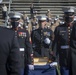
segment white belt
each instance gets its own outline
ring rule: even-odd
[[[19,48],[20,51],[24,51],[24,48]]]
[[[60,47],[62,48],[60,49],[68,49],[69,47],[69,45],[65,45]]]

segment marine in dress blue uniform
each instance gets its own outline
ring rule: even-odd
[[[21,57],[20,59],[21,61],[21,66],[20,64],[21,68],[21,75],[28,75],[28,69],[29,71],[28,65],[32,65],[33,63],[33,57],[32,50],[32,46],[29,40],[29,34],[27,30],[24,30],[26,29],[22,27],[24,26],[18,27],[19,25],[20,20],[21,16],[21,14],[17,13],[13,13],[13,14],[10,18],[11,20],[12,28],[15,32],[15,36],[16,36],[18,40],[20,53]]]
[[[14,31],[4,27],[0,27],[0,75],[20,75],[20,58],[19,60],[20,56],[19,47],[17,40],[17,38],[15,36],[15,32]]]
[[[45,16],[39,16],[38,18],[39,24],[39,28],[32,31],[31,35],[33,50],[34,48],[34,57],[40,57],[38,58],[42,57],[46,57],[53,62],[54,60],[54,58],[52,54],[51,53],[51,49],[53,38],[53,31],[50,29],[46,28],[46,25],[47,21],[46,23],[47,17]],[[52,75],[56,75],[56,68],[54,67],[50,67],[49,69],[43,72],[45,73],[42,73],[47,75],[47,71],[49,71],[51,69],[52,69],[51,72]],[[50,65],[50,64],[49,63],[49,65]]]
[[[76,75],[76,21],[73,26],[71,36],[70,41],[71,41],[70,45],[71,49],[70,52],[71,56],[70,63],[71,61],[70,66],[70,75]]]
[[[71,54],[70,61],[70,75],[76,75],[76,20],[75,19],[76,17],[74,15],[74,23],[71,34],[70,41],[70,56]]]
[[[69,68],[70,70],[69,66],[70,62],[69,63],[70,57],[70,53],[69,55],[70,47],[70,37],[72,30],[72,28],[74,24],[73,20],[74,16],[74,9],[70,7],[69,8],[65,8],[64,11],[64,17],[65,23],[61,25],[57,26],[54,33],[55,35],[53,43],[53,49],[56,56],[57,57],[59,57],[58,60],[59,58],[58,63],[59,61],[61,75],[69,75]]]
[[[47,17],[45,16],[40,16],[38,17],[39,23],[39,28],[35,30],[32,31],[31,35],[32,43],[34,51],[34,57],[46,57],[50,58],[50,53],[51,49],[50,51],[51,47],[53,38],[53,31],[49,29],[45,28],[46,24]]]

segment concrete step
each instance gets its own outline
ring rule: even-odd
[[[29,10],[19,9],[15,9],[16,12],[21,12],[26,11],[26,14],[30,14],[30,11]],[[61,14],[59,13],[63,14],[63,11],[51,11],[52,14]],[[36,12],[39,14],[43,14],[41,13],[46,14],[47,10],[48,9]],[[12,11],[12,10],[11,9],[11,11]]]
[[[31,2],[76,2],[76,0],[55,0],[57,1],[53,0],[13,0],[13,2],[18,1],[22,2],[20,1]]]
[[[63,8],[68,6],[62,6],[64,5],[60,6],[50,6],[52,5],[48,6],[42,6],[38,5],[40,6],[34,6],[34,8],[40,7],[43,8]],[[23,6],[17,5],[11,5],[11,8],[29,8],[31,6],[27,5],[21,5]],[[76,8],[76,5],[75,6]],[[1,9],[1,8],[0,7],[0,9]]]
[[[49,7],[43,6],[45,7],[40,7],[36,6],[35,8],[34,6],[34,10],[39,10],[37,11],[41,10],[45,10],[50,9],[52,11],[53,10],[58,11],[62,11],[62,7],[60,8],[61,7],[57,8],[59,7],[53,7],[47,6]],[[16,9],[19,10],[30,10],[30,7],[22,7],[24,6],[20,7],[15,7],[14,5],[13,9],[11,6],[11,10],[15,9],[16,11]]]
[[[64,2],[63,3],[59,3],[55,2],[56,3],[47,2],[49,3],[32,3],[35,5],[40,5],[44,6],[45,4],[45,6],[49,5],[47,6],[52,5],[50,6],[54,5],[58,5],[63,6],[61,5],[66,5],[70,4],[72,7],[73,3],[74,5],[76,5],[75,1],[74,3],[73,2],[69,3],[71,2],[68,3]],[[27,3],[23,2],[22,3],[18,2],[20,3],[16,2],[18,3],[12,3],[12,5],[31,5],[31,3]]]

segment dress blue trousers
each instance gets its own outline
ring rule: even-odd
[[[60,69],[61,75],[69,75],[69,69],[68,69],[65,67],[60,67]]]
[[[21,71],[20,75],[24,75],[24,68],[22,68]]]

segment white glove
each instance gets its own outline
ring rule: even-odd
[[[50,67],[57,66],[57,62],[52,62],[50,65]]]
[[[49,38],[45,38],[44,42],[47,44],[51,44],[49,43],[51,42]]]
[[[26,26],[24,27],[28,28],[28,26]]]
[[[34,65],[28,65],[29,69],[30,70],[34,70]]]

